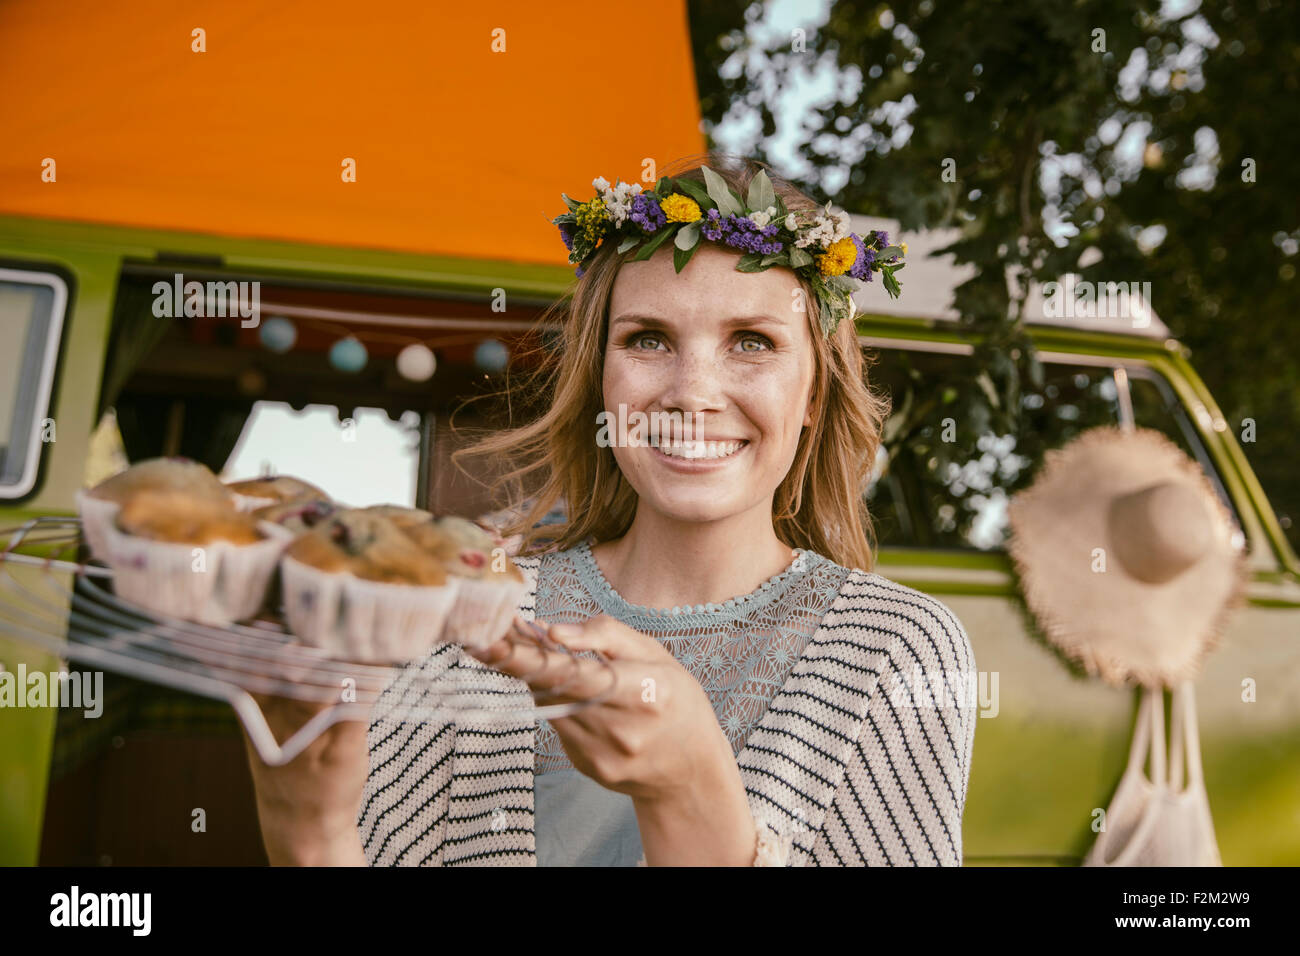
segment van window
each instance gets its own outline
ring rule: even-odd
[[[285,403],[256,401],[239,440],[221,473],[222,480],[233,481],[273,474],[288,475],[315,484],[335,500],[358,508],[382,503],[412,506],[416,503],[421,418],[418,412],[407,410],[394,422],[383,409],[355,408],[353,417],[333,406],[310,405],[298,412]]]
[[[1166,379],[1151,369],[1131,368],[1129,372],[1129,387],[1136,425],[1162,433],[1180,447],[1184,453],[1197,462],[1210,481],[1220,499],[1227,507],[1239,530],[1240,519],[1235,506],[1209,456],[1187,411]]]
[[[1076,362],[1044,361],[1044,380],[1041,388],[1024,381],[1018,426],[1013,434],[998,435],[967,419],[966,405],[952,384],[971,355],[881,347],[867,377],[874,389],[890,393],[894,411],[886,428],[887,446],[878,460],[867,498],[880,546],[941,548],[990,551],[1003,550],[1008,533],[1007,506],[1012,496],[1033,481],[1048,449],[1060,448],[1086,429],[1120,422],[1119,387],[1109,364],[1092,364],[1082,357]],[[1165,432],[1205,469],[1226,503],[1232,506],[1197,435],[1165,381],[1148,369],[1128,374],[1137,425]]]
[[[35,488],[42,444],[55,438],[54,423],[47,417],[67,299],[67,286],[57,275],[36,271],[0,269],[0,499],[23,498]]]

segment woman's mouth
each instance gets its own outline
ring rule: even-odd
[[[730,460],[740,455],[749,445],[748,440],[734,440],[706,441],[702,440],[684,441],[665,440],[651,446],[655,456],[677,468],[695,469],[713,466]]]

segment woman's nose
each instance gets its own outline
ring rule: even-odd
[[[714,357],[696,352],[684,352],[679,355],[668,375],[661,399],[666,411],[690,412],[694,414],[706,411],[717,411],[725,408],[725,386],[724,375]]]

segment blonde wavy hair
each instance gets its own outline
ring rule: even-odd
[[[518,388],[509,386],[493,395],[509,408],[540,406],[541,412],[525,424],[498,429],[452,455],[452,463],[463,470],[464,459],[486,458],[507,463],[507,469],[490,484],[494,498],[503,498],[515,516],[500,529],[503,536],[522,535],[521,556],[568,549],[590,536],[599,541],[613,540],[628,532],[638,498],[619,468],[611,448],[596,445],[597,416],[603,409],[602,381],[611,294],[619,269],[636,251],[619,254],[613,242],[602,245],[568,296],[552,304],[538,320],[539,328],[560,319],[563,328],[557,341],[546,342],[519,356],[536,360]],[[810,550],[849,568],[873,569],[875,537],[864,496],[889,408],[889,399],[872,391],[865,380],[866,362],[852,321],[842,321],[829,340],[820,330],[817,299],[809,283],[799,276],[814,350],[813,424],[802,430],[793,464],[774,494],[772,519],[775,534],[785,545]],[[756,160],[710,152],[680,160],[660,173],[704,183],[701,165],[709,165],[739,196],[746,196],[751,178],[764,169],[789,210],[816,210],[819,204]],[[537,525],[563,498],[567,520],[559,524]],[[523,488],[539,486],[525,509]]]

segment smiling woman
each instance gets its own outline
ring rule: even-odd
[[[555,357],[522,386],[545,409],[533,422],[495,434],[459,454],[509,460],[501,486],[517,505],[530,478],[541,489],[507,533],[523,536],[518,563],[530,585],[518,615],[573,651],[602,651],[620,679],[611,698],[563,719],[515,724],[405,724],[379,704],[368,734],[370,761],[358,822],[364,856],[370,864],[672,865],[961,865],[961,826],[975,726],[975,700],[964,693],[976,666],[963,626],[943,603],[875,575],[864,491],[888,406],[869,389],[853,322],[841,320],[843,276],[870,281],[873,269],[898,263],[882,233],[866,241],[847,232],[847,217],[824,208],[751,161],[716,156],[681,164],[650,191],[595,180],[601,195],[556,220],[580,270]],[[576,699],[596,673],[513,632],[473,656],[451,644],[410,667],[437,674],[455,668],[492,668],[504,674],[503,690],[549,691],[562,677]],[[643,440],[597,440],[604,423],[618,414],[668,422],[667,430]],[[561,498],[570,504],[564,524],[538,525]]]

